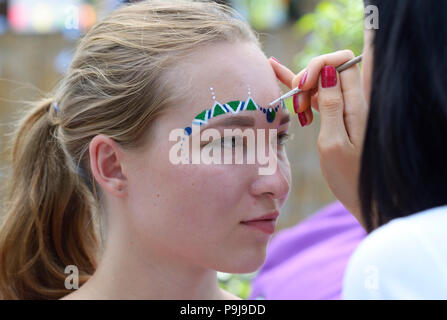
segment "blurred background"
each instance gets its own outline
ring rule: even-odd
[[[9,165],[5,147],[11,127],[10,122],[20,116],[24,101],[37,99],[53,88],[61,78],[70,64],[74,50],[80,38],[95,22],[125,3],[134,1],[103,0],[0,0],[0,184],[9,173]],[[295,72],[304,68],[312,57],[341,49],[352,49],[356,55],[361,54],[363,39],[363,4],[361,0],[230,0],[217,2],[226,3],[237,9],[259,34],[266,55],[275,57]],[[293,183],[290,195],[278,221],[277,231],[295,225],[323,206],[335,200],[321,174],[316,143],[319,130],[319,116],[315,111],[313,125],[302,129],[296,116],[292,118],[295,123],[289,128],[293,138],[286,147],[292,169]],[[247,298],[250,293],[250,279],[256,274],[234,275],[219,273],[220,285],[242,298]],[[290,98],[286,104],[293,111]],[[288,90],[283,86],[283,92]]]

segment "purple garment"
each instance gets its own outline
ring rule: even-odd
[[[341,203],[335,202],[323,208],[297,225],[279,232],[273,237],[267,249],[267,258],[263,266],[252,282],[252,293],[249,299],[269,299],[302,300],[313,299],[320,300],[341,299],[342,284],[344,272],[348,261],[355,248],[366,235],[365,231],[355,218],[345,209]]]

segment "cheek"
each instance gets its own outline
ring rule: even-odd
[[[138,194],[140,198],[138,203],[131,204],[134,229],[146,246],[162,246],[180,254],[185,255],[198,261],[206,260],[205,264],[221,256],[221,252],[228,252],[222,256],[227,261],[229,247],[234,246],[237,238],[233,235],[238,231],[240,221],[250,208],[247,200],[248,194],[247,181],[240,170],[232,169],[231,165],[220,166],[210,165],[188,165],[184,166],[170,166],[158,167],[151,183],[157,184],[159,188],[153,188],[153,195]],[[146,181],[151,181],[148,175]]]
[[[231,165],[202,165],[174,166],[171,171],[172,178],[176,177],[176,182],[177,186],[173,189],[167,188],[166,193],[175,193],[189,215],[196,215],[199,220],[203,214],[217,220],[230,219],[237,205],[247,194],[248,177]]]
[[[193,232],[210,230],[213,225],[222,224],[220,230],[225,230],[225,226],[232,227],[232,223],[236,221],[240,215],[241,207],[248,195],[250,176],[251,171],[240,165],[173,165],[169,161],[157,162],[153,160],[147,160],[153,165],[148,165],[133,174],[133,180],[129,188],[129,203],[130,209],[138,218],[139,223],[147,224],[141,220],[151,219],[151,228],[156,224],[163,228],[176,225],[181,226],[184,231]]]

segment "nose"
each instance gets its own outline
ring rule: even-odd
[[[255,196],[267,195],[275,199],[284,199],[288,195],[290,188],[290,171],[287,167],[281,166],[279,162],[274,173],[270,175],[258,175],[251,185],[250,189],[250,193]]]

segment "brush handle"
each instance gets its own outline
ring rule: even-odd
[[[362,61],[362,55],[358,55],[360,56],[354,58],[339,66],[336,69],[339,73]],[[289,97],[299,93],[303,91],[298,88],[296,88],[292,90],[283,95],[279,98],[270,103],[269,106],[271,106]]]
[[[341,72],[362,61],[362,55],[359,55],[359,56],[337,67],[336,70],[339,72]]]

